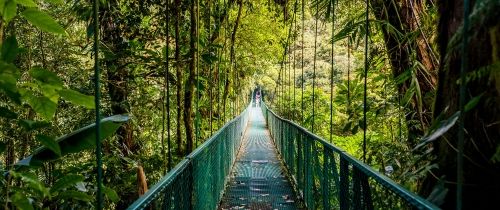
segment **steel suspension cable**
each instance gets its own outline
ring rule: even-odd
[[[292,101],[292,92],[291,87],[292,89],[291,80],[291,75],[292,67],[291,63],[292,53],[291,54],[292,48],[292,43],[294,43],[294,37],[292,36],[293,28],[294,25],[293,25],[296,18],[296,7],[294,6],[293,14],[292,19],[290,22],[289,37],[290,42],[288,45],[288,72],[288,102]],[[290,103],[289,104],[288,119],[292,119],[292,116],[293,112],[291,107],[294,104]]]
[[[100,210],[103,209],[102,178],[102,148],[100,140],[101,133],[100,118],[100,96],[101,98],[100,89],[100,80],[99,57],[99,8],[99,4],[98,0],[92,0],[93,13],[93,17],[94,21],[93,26],[94,34],[93,38],[94,44],[94,69],[95,103],[95,129],[96,135],[95,137],[96,149],[95,153],[96,157],[97,175],[96,180],[97,184],[96,201],[96,209]]]
[[[315,28],[314,47],[313,69],[313,73],[312,90],[312,115],[311,132],[314,133],[315,115],[315,84],[316,70],[317,50],[317,35],[318,31],[319,13],[319,3],[317,3],[316,6],[316,11]]]
[[[293,53],[293,110],[292,108],[293,112],[291,113],[295,113],[296,105],[296,50],[294,50]],[[297,19],[295,16],[294,21],[294,26],[295,24],[294,33],[294,39],[296,39],[297,35]],[[296,0],[294,6],[294,12],[296,15],[298,4],[298,0]],[[295,118],[295,114],[292,114],[292,119],[290,120],[294,120]]]
[[[222,104],[220,93],[221,77],[221,71],[220,71],[222,59],[223,51],[224,53],[223,49],[217,48],[219,59],[218,58],[217,68],[217,126],[219,129],[222,125],[221,116],[221,110],[220,108]],[[217,1],[218,14],[220,15],[221,11],[220,1]],[[220,18],[217,18],[217,23],[222,29],[222,22],[221,24]],[[220,29],[221,31],[220,27],[217,32],[218,33],[220,33]],[[225,5],[225,0],[224,0],[223,5]],[[223,46],[224,49],[225,45],[225,43]]]
[[[291,48],[292,42],[293,44],[292,38],[290,38],[290,43],[288,46],[288,79],[287,92],[288,100],[287,100],[289,105],[288,108],[288,119],[292,118],[291,117],[291,103],[289,103],[291,100]],[[290,30],[292,30],[293,23],[293,19],[292,18]],[[291,32],[289,36],[291,37],[291,36]]]
[[[163,119],[162,128],[162,152],[165,159],[164,135],[165,133],[165,114],[166,112],[167,130],[167,145],[168,149],[167,166],[167,170],[170,170],[172,167],[171,144],[171,135],[170,131],[171,127],[170,120],[170,99],[169,66],[169,45],[170,17],[169,13],[170,5],[169,0],[167,0],[166,3],[166,33],[166,54],[165,59],[166,65],[164,79],[164,99],[166,103],[162,112],[162,121]]]
[[[213,130],[213,89],[212,66],[212,62],[210,62],[209,67],[209,81],[208,79],[209,87],[209,124],[210,136],[212,136]],[[207,17],[208,21],[208,33],[210,36],[211,32],[211,4],[210,6],[211,1],[210,1],[206,4],[208,4],[208,13]],[[211,54],[211,50],[213,49],[209,49]]]
[[[458,141],[457,164],[457,181],[456,204],[457,210],[463,209],[462,202],[464,179],[463,168],[464,170],[464,155],[465,133],[465,101],[467,84],[466,83],[466,71],[468,67],[468,49],[467,51],[468,43],[469,20],[470,10],[470,0],[464,0],[464,14],[463,29],[462,27],[463,33],[461,50],[462,52],[461,61],[460,78],[459,101],[460,116],[459,121]]]
[[[304,21],[305,23],[305,0],[302,0],[301,10],[302,18],[302,24],[301,43],[301,122],[303,125],[304,121],[304,85],[305,81],[304,76],[304,46],[305,48],[304,40],[305,26]]]
[[[200,75],[199,66],[200,68],[199,61],[199,24],[200,19],[199,16],[199,0],[194,0],[196,4],[196,27],[196,45],[195,50],[196,50],[195,54],[196,70],[196,102],[195,123],[195,148],[197,148],[199,141],[200,135],[199,137],[200,131],[199,107],[200,95],[200,84],[199,73]]]
[[[331,0],[332,12],[332,23],[331,28],[332,32],[331,55],[331,66],[330,85],[330,133],[329,131],[330,142],[332,142],[333,138],[333,94],[334,66],[334,42],[335,22],[335,0]]]
[[[366,152],[367,140],[366,138],[367,128],[367,87],[368,67],[368,52],[369,48],[368,44],[369,40],[369,2],[370,1],[366,0],[365,29],[365,34],[364,65],[364,84],[363,105],[363,162],[367,163],[366,162]]]

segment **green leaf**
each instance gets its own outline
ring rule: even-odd
[[[48,2],[54,4],[63,4],[64,2],[64,0],[45,0],[43,1]]]
[[[91,124],[75,131],[69,134],[60,137],[55,141],[58,143],[61,150],[61,157],[67,155],[67,154],[78,153],[85,150],[95,148],[96,144],[95,139],[95,124]],[[55,155],[51,150],[43,146],[34,151],[33,154],[19,161],[14,165],[21,166],[38,166],[42,165],[42,163],[60,158],[60,156]],[[115,115],[101,120],[101,134],[100,141],[108,137],[112,136],[121,125],[129,120],[129,117],[125,115]]]
[[[18,89],[16,85],[18,80],[20,77],[20,73],[18,69],[12,64],[7,63],[3,61],[0,61],[0,91],[2,91],[13,101],[18,104],[21,104],[21,99],[20,101],[21,96]]]
[[[94,98],[95,97],[86,95],[74,90],[68,89],[63,89],[58,91],[60,95],[63,99],[68,101],[74,104],[83,106],[89,109],[95,109]]]
[[[16,38],[13,36],[11,36],[9,37],[3,41],[1,51],[1,59],[6,62],[8,63],[12,63],[15,59],[17,57],[18,51],[18,44]]]
[[[0,0],[0,14],[3,14],[4,8],[5,8],[6,0]]]
[[[113,202],[117,202],[119,201],[119,197],[115,190],[112,189],[107,187],[103,187],[103,191],[107,198]]]
[[[466,104],[464,108],[465,112],[467,112],[471,110],[476,107],[484,93],[481,94],[473,98]]]
[[[7,0],[4,7],[3,12],[3,18],[6,22],[10,22],[17,14],[17,5],[15,1],[13,0]]]
[[[36,138],[42,145],[49,149],[53,152],[58,156],[61,156],[61,150],[58,143],[56,142],[54,138],[48,136],[42,135],[37,135]]]
[[[19,209],[22,210],[32,210],[34,209],[29,200],[24,194],[17,192],[11,198],[12,203]]]
[[[17,113],[10,111],[8,108],[4,107],[0,107],[0,117],[6,118],[9,119],[17,119],[18,116]]]
[[[61,199],[72,200],[78,200],[82,201],[89,202],[93,199],[93,197],[83,192],[72,190],[68,190],[66,191],[60,192],[58,197]]]
[[[28,187],[34,190],[39,193],[42,197],[45,197],[50,195],[48,190],[44,185],[38,178],[35,174],[27,172],[21,172],[9,171],[9,174],[16,178],[19,178],[28,185]]]
[[[50,190],[51,193],[54,193],[62,191],[64,189],[71,187],[84,180],[84,177],[81,175],[71,174],[67,174],[69,175],[66,175],[56,181]]]
[[[27,98],[27,103],[32,107],[35,112],[39,114],[45,119],[50,121],[53,117],[55,113],[57,108],[57,104],[52,101],[48,98],[43,96],[39,97],[35,96],[31,96]]]
[[[18,4],[22,5],[26,7],[37,7],[37,5],[34,1],[30,0],[15,0],[17,3]]]
[[[52,17],[44,12],[38,10],[33,8],[28,8],[21,13],[21,15],[25,18],[32,24],[38,28],[46,32],[63,35],[66,33],[63,27],[58,24]]]
[[[57,74],[55,74],[55,73],[42,68],[37,67],[30,69],[29,73],[33,78],[40,82],[44,84],[53,86],[56,89],[62,89],[63,83]]]
[[[32,131],[38,129],[47,127],[51,125],[50,123],[43,121],[37,121],[22,119],[24,120],[19,120],[18,123],[22,127],[27,131]]]

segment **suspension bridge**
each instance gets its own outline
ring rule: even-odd
[[[263,103],[260,107],[250,105],[238,116],[229,122],[183,160],[148,191],[127,209],[439,209],[433,204],[411,192],[339,148],[291,121],[278,116]]]

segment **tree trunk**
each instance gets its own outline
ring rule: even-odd
[[[190,43],[190,54],[191,58],[189,62],[189,75],[187,80],[185,84],[184,103],[185,107],[184,112],[184,120],[186,135],[187,146],[186,150],[186,154],[188,154],[194,149],[193,145],[194,141],[193,124],[193,109],[192,105],[193,100],[196,75],[195,76],[196,72],[197,48],[198,29],[197,31],[198,24],[197,19],[198,19],[197,8],[196,0],[192,0],[190,5],[191,11],[190,10],[191,15],[190,20],[191,25]]]
[[[113,115],[129,113],[130,107],[127,100],[128,94],[128,81],[129,73],[124,61],[127,53],[125,52],[127,47],[123,42],[122,33],[117,25],[114,15],[107,14],[109,15],[103,15],[102,22],[103,32],[102,41],[108,46],[109,50],[108,54],[114,54],[110,56],[103,62],[106,67],[107,81],[107,86],[111,102],[111,111]],[[132,155],[137,148],[132,135],[132,125],[128,123],[119,128],[117,131],[117,136],[121,149],[122,153],[126,156]]]
[[[432,60],[432,50],[426,43],[426,37],[419,30],[416,40],[416,45],[404,40],[400,40],[398,36],[386,27],[382,27],[382,31],[385,43],[394,77],[398,77],[409,69],[413,68],[412,54],[417,53],[417,61],[421,62],[427,69],[414,69],[421,94],[422,106],[419,105],[419,96],[415,93],[410,102],[409,110],[416,110],[417,114],[407,114],[406,118],[409,136],[409,145],[414,146],[417,142],[417,138],[423,136],[426,129],[430,124],[431,118],[432,100],[425,100],[425,97],[429,98],[429,94],[432,94],[436,85],[437,75],[434,62]],[[404,34],[412,33],[419,29],[420,22],[419,18],[422,13],[424,6],[420,0],[407,0],[403,1],[399,4],[393,1],[379,0],[371,0],[371,5],[373,9],[376,19],[389,22],[396,30]],[[410,79],[398,84],[398,91],[400,95],[404,95],[410,87],[413,80]]]
[[[175,50],[174,54],[176,71],[176,98],[177,112],[176,116],[177,120],[176,129],[177,153],[178,157],[183,155],[182,146],[183,145],[182,140],[181,122],[182,104],[182,83],[183,79],[182,70],[182,65],[180,55],[180,21],[181,15],[180,17],[181,7],[181,0],[175,0],[175,10],[174,8],[175,14],[174,22],[175,28]]]
[[[231,86],[231,80],[229,76],[231,72],[236,71],[234,68],[235,53],[235,49],[234,47],[236,39],[236,35],[239,24],[241,17],[243,4],[242,0],[238,0],[238,12],[234,27],[233,28],[231,35],[230,52],[230,68],[226,75],[224,88],[223,99],[223,103],[224,111],[226,110],[227,100],[229,93],[229,89]],[[236,79],[236,77],[233,78]]]
[[[468,57],[466,103],[474,97],[482,95],[477,105],[465,114],[465,135],[464,162],[463,209],[490,209],[497,205],[500,194],[500,77],[499,69],[500,53],[500,23],[497,19],[500,15],[500,3],[496,0],[483,1],[479,11],[472,11],[476,17],[471,19],[471,26],[469,34]],[[461,65],[461,43],[462,35],[463,7],[462,1],[452,0],[454,1],[440,1],[439,10],[441,15],[439,23],[439,44],[441,56],[441,65],[439,69],[439,84],[435,106],[434,119],[441,115],[447,118],[459,111],[459,82]],[[443,209],[454,209],[456,200],[457,162],[457,151],[456,153],[458,126],[456,125],[445,134],[433,143],[433,154],[437,157],[434,161],[439,167],[428,175],[420,192],[427,196],[439,182],[436,177],[442,178],[448,191],[442,205]],[[476,1],[472,0],[471,9]],[[453,43],[454,39],[459,41]]]

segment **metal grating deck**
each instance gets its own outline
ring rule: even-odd
[[[273,209],[285,210],[292,209],[298,209],[297,205],[296,197],[291,184],[287,178],[284,170],[268,131],[266,127],[263,115],[259,107],[251,108],[249,126],[244,138],[236,161],[231,172],[231,176],[220,205],[218,209],[260,209],[264,210]]]

